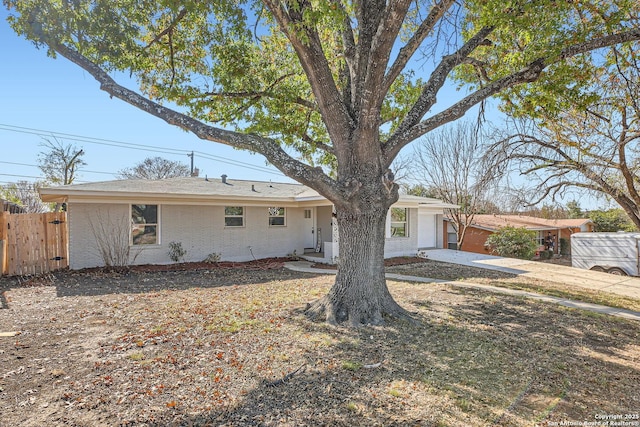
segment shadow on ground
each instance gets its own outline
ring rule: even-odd
[[[637,343],[640,327],[636,324],[504,296],[497,296],[477,291],[449,289],[460,300],[442,304],[437,299],[415,298],[408,302],[418,310],[416,325],[394,321],[385,327],[350,330],[309,322],[299,317],[287,319],[305,332],[307,341],[298,343],[290,355],[288,373],[305,366],[293,376],[270,387],[277,378],[266,377],[229,405],[220,404],[217,409],[193,414],[177,405],[146,419],[130,420],[156,426],[173,425],[295,426],[303,425],[361,426],[450,425],[476,425],[524,426],[551,421],[593,421],[596,414],[630,413],[639,398],[634,379],[640,378]]]

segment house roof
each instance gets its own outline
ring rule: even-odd
[[[134,201],[141,202],[154,200],[166,203],[181,203],[206,204],[227,203],[234,201],[243,203],[273,205],[274,202],[289,206],[306,205],[332,205],[329,201],[314,190],[301,184],[243,180],[193,177],[157,180],[129,179],[77,184],[39,189],[41,197],[44,202],[119,202]],[[444,203],[437,199],[401,195],[397,205],[420,207],[421,206],[440,209],[457,206]]]
[[[593,222],[589,219],[547,219],[521,215],[474,215],[471,225],[474,227],[489,230],[495,230],[506,226],[521,227],[532,230],[550,230],[562,228],[578,228],[585,224]]]

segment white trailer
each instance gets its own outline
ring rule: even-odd
[[[640,233],[628,232],[584,232],[571,235],[571,258],[573,267],[605,272],[620,275],[640,276]]]

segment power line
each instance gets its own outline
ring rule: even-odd
[[[0,176],[7,176],[23,178],[30,178],[39,179],[43,179],[42,177],[38,176],[30,176],[24,175],[10,174],[0,173]]]
[[[115,175],[115,173],[110,172],[98,171],[94,171],[82,169],[79,169],[76,171],[84,173],[104,174],[111,175]],[[40,166],[32,164],[21,163],[2,161],[0,161],[0,164],[6,164],[22,166],[35,167],[40,167]]]
[[[37,165],[29,164],[20,163],[12,162],[0,161],[0,163],[5,164],[17,165],[22,166],[38,167]]]
[[[48,136],[59,137],[68,140],[91,143],[101,145],[112,146],[131,149],[162,152],[166,154],[187,154],[186,150],[167,148],[142,144],[132,143],[112,140],[100,138],[90,137],[47,130],[17,126],[4,124],[0,124],[0,129],[19,133],[32,134],[40,136]]]
[[[4,130],[19,133],[37,135],[43,137],[48,136],[59,137],[63,139],[93,144],[109,146],[151,152],[167,154],[190,155],[191,151],[185,150],[161,147],[143,144],[132,143],[92,137],[64,133],[5,124],[0,124],[0,130]],[[196,151],[199,156],[206,159],[267,173],[284,176],[281,172],[265,167],[255,165],[224,157],[202,152]]]

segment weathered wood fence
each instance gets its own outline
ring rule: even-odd
[[[10,214],[6,212],[0,212],[0,274],[7,275],[31,275],[40,274],[67,267],[68,263],[68,241],[67,218],[66,212],[56,212],[37,214]]]

